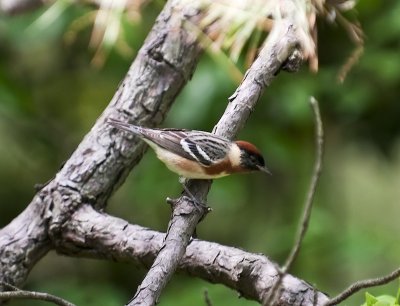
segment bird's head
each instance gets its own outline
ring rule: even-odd
[[[244,141],[235,141],[240,150],[240,164],[241,168],[245,171],[261,171],[267,173],[271,175],[271,173],[265,165],[264,159],[259,149],[252,144],[248,142]]]

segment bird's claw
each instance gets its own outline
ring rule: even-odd
[[[206,205],[208,204],[200,202],[198,200],[193,197],[188,196],[186,195],[182,195],[182,196],[180,199],[193,203],[197,211],[202,212],[206,211],[206,213],[208,213],[212,211],[212,208]],[[166,200],[167,203],[173,206],[176,205],[179,200],[179,199],[167,197]]]
[[[182,198],[185,199],[185,200],[193,203],[195,207],[199,212],[203,212],[204,211],[208,212],[212,209],[209,207],[208,207],[206,203],[203,203],[199,201],[195,198],[190,196],[183,195]]]

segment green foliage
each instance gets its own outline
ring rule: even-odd
[[[398,57],[400,25],[398,14],[400,2],[366,0],[358,2],[359,16],[367,37],[364,55],[349,74],[343,85],[336,83],[337,73],[353,48],[342,28],[320,23],[319,44],[320,70],[316,75],[310,73],[307,67],[297,74],[280,73],[265,93],[239,137],[253,142],[265,152],[267,164],[274,174],[271,178],[260,174],[228,177],[214,182],[208,200],[214,211],[198,226],[198,235],[202,238],[266,254],[277,262],[283,262],[292,244],[314,158],[313,121],[307,98],[312,94],[319,99],[326,132],[326,151],[323,174],[317,196],[308,234],[292,273],[314,284],[324,292],[332,293],[343,289],[343,284],[381,274],[398,266],[400,247],[397,234],[400,230],[398,200],[400,196],[400,106],[399,101],[400,69]],[[91,67],[94,50],[87,51],[91,31],[89,27],[76,31],[74,40],[68,39],[73,23],[89,13],[87,7],[74,4],[65,8],[62,14],[46,27],[35,26],[35,21],[44,13],[44,9],[23,16],[0,17],[0,228],[10,222],[29,202],[34,194],[33,184],[49,180],[69,156],[109,102],[134,57],[123,58],[112,49],[101,70]],[[131,297],[144,272],[129,265],[60,257],[49,254],[32,272],[28,280],[28,288],[57,294],[80,305],[121,305]],[[177,196],[181,191],[178,180],[149,152],[110,201],[109,212],[138,224],[165,232],[170,213],[164,198]],[[163,126],[211,130],[226,107],[228,98],[236,88],[228,63],[223,66],[206,56],[201,61],[193,77],[173,106]],[[204,305],[203,289],[207,288],[214,305],[251,305],[255,303],[237,299],[235,291],[178,275],[168,287],[160,305]],[[133,50],[139,49],[161,7],[149,5],[143,12],[141,23],[122,22],[129,46]],[[361,305],[362,297],[358,294],[348,305]],[[389,290],[376,288],[376,299]]]
[[[365,298],[366,302],[361,306],[399,306],[400,300],[400,287],[395,298],[395,296],[386,295],[374,296],[366,291]]]

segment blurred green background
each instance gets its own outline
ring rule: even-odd
[[[240,137],[256,144],[265,152],[272,177],[261,174],[227,177],[214,182],[208,201],[214,210],[198,227],[199,238],[265,254],[278,263],[283,263],[292,245],[310,177],[314,156],[313,116],[308,103],[311,94],[320,101],[326,136],[324,170],[317,193],[309,231],[298,259],[290,272],[333,296],[353,281],[385,274],[400,265],[400,140],[400,55],[400,1],[363,0],[356,6],[366,36],[365,53],[342,85],[337,82],[337,74],[354,47],[341,27],[319,21],[319,46],[320,68],[318,74],[311,74],[306,66],[297,74],[281,73],[266,91]],[[85,20],[92,9],[77,4],[66,6],[49,27],[42,18],[46,8],[15,17],[0,16],[0,227],[5,226],[26,207],[35,193],[33,185],[49,180],[73,151],[111,99],[162,6],[158,1],[149,5],[142,13],[142,21],[124,23],[124,34],[127,42],[134,52],[126,57],[110,48],[104,66],[97,68],[91,64],[95,51],[88,48],[91,28],[74,29],[77,20]],[[145,272],[143,268],[128,264],[62,257],[51,253],[36,265],[27,281],[26,288],[53,293],[80,305],[122,305],[133,295]],[[178,195],[181,189],[176,176],[168,171],[150,150],[110,201],[107,212],[138,224],[165,232],[171,210],[165,203],[165,197]],[[204,55],[192,80],[177,99],[163,126],[211,130],[223,112],[228,98],[238,85],[232,80],[228,66]],[[238,298],[236,293],[219,285],[215,285],[181,275],[176,275],[161,298],[161,305],[205,305],[203,293],[206,288],[214,305],[256,305],[256,303]],[[395,281],[390,285],[368,290],[374,294],[394,294],[398,285]],[[360,293],[344,304],[361,305],[364,296]],[[41,305],[45,303],[29,301],[13,301],[8,305]]]

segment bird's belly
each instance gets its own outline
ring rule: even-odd
[[[216,174],[210,174],[206,173],[205,169],[198,163],[185,158],[179,156],[166,150],[158,148],[156,152],[158,157],[168,168],[170,170],[186,178],[193,179],[213,179],[225,176],[228,174],[223,172]]]

